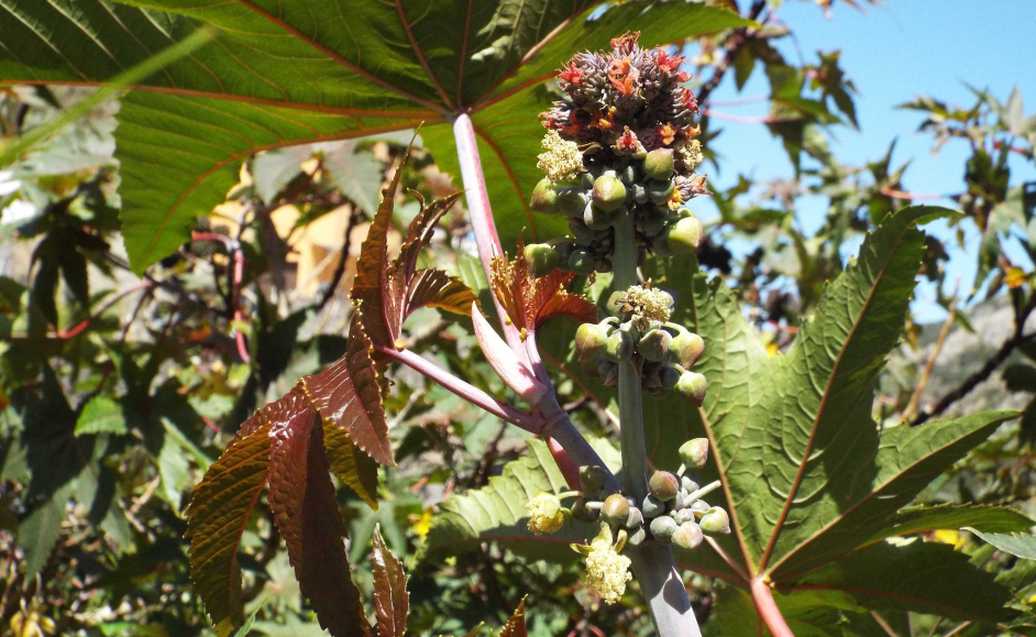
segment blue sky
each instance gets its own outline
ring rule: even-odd
[[[788,60],[815,62],[817,50],[842,50],[842,67],[857,86],[856,105],[861,131],[836,126],[832,150],[844,163],[857,164],[883,156],[891,139],[898,138],[892,165],[912,159],[903,182],[908,190],[923,193],[959,193],[967,148],[961,143],[949,143],[935,156],[931,155],[931,136],[916,131],[923,114],[894,107],[923,93],[957,105],[970,106],[975,100],[965,84],[987,89],[1002,102],[1016,85],[1027,99],[1026,114],[1036,113],[1036,0],[889,0],[860,12],[837,2],[829,20],[813,2],[785,1],[777,16],[791,28],[796,38],[783,38],[779,47]],[[722,155],[722,173],[709,175],[717,186],[726,187],[742,173],[760,180],[791,175],[791,165],[780,146],[763,125],[723,122],[724,132],[711,146]],[[961,280],[961,290],[969,290],[973,281],[976,241],[967,240],[965,250],[953,250],[948,281]],[[921,319],[938,320],[945,314],[933,304],[934,290],[920,286],[914,306]],[[802,228],[816,228],[824,212],[822,201],[805,201],[797,212]],[[760,65],[740,96],[766,95],[768,88]],[[1034,166],[1016,158],[1012,165],[1012,184],[1036,178]],[[739,115],[765,115],[766,103],[714,107],[718,110]],[[712,97],[719,102],[739,97],[729,76]],[[948,240],[950,236],[945,223],[935,222],[926,230]],[[952,206],[952,201],[932,202]]]

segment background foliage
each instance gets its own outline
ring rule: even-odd
[[[550,100],[552,71],[574,50],[599,47],[633,24],[646,45],[683,40],[696,53],[705,145],[727,123],[709,115],[709,95],[726,75],[743,87],[753,72],[766,75],[770,113],[762,121],[789,156],[787,180],[757,185],[749,177],[713,195],[718,210],[699,263],[717,282],[694,281],[686,307],[722,310],[723,321],[708,325],[708,313],[684,317],[733,354],[751,356],[778,380],[803,374],[798,357],[811,357],[811,334],[843,328],[820,300],[825,291],[853,310],[850,281],[871,276],[871,262],[894,258],[879,237],[852,267],[841,249],[884,223],[903,224],[911,258],[944,291],[948,250],[968,249],[981,273],[974,288],[939,297],[949,316],[942,325],[918,325],[908,313],[911,272],[881,286],[880,315],[865,320],[853,370],[835,418],[874,419],[883,436],[904,437],[935,415],[966,415],[955,427],[985,441],[968,455],[950,453],[915,489],[926,508],[899,513],[897,538],[924,581],[888,579],[886,588],[928,596],[929,606],[862,606],[843,592],[867,579],[889,545],[853,527],[866,552],[831,562],[777,597],[797,634],[898,634],[983,634],[1030,630],[1036,579],[1031,543],[1008,534],[1020,523],[990,513],[986,527],[961,531],[964,508],[996,504],[1034,515],[1032,456],[1036,422],[1032,271],[1036,187],[1011,175],[1008,156],[1034,161],[1036,117],[1025,113],[1020,93],[1000,97],[976,88],[973,103],[955,106],[927,96],[904,103],[936,145],[957,144],[969,149],[951,226],[981,235],[979,249],[924,239],[894,212],[918,198],[901,187],[906,165],[892,165],[892,153],[861,166],[844,164],[830,150],[831,135],[856,123],[852,69],[842,69],[835,50],[804,63],[786,59],[775,45],[796,27],[776,22],[780,3],[625,2],[599,14],[587,3],[479,3],[463,25],[451,3],[331,3],[363,14],[346,36],[310,19],[310,2],[290,3],[281,15],[246,1],[224,10],[183,2],[0,2],[0,126],[5,144],[51,121],[91,92],[76,84],[109,79],[204,24],[216,25],[218,38],[47,139],[1,172],[0,382],[2,625],[35,625],[58,634],[194,634],[210,629],[187,575],[184,511],[191,490],[249,414],[344,352],[349,290],[380,187],[411,137],[401,130],[426,122],[396,198],[390,247],[419,209],[413,190],[430,200],[457,190],[457,166],[447,116],[459,103],[471,107],[504,245],[561,232],[558,220],[527,210],[541,129],[536,116]],[[411,634],[463,634],[485,621],[484,633],[503,625],[525,595],[530,634],[648,634],[651,620],[634,604],[594,608],[566,546],[508,543],[507,527],[522,527],[514,514],[470,525],[487,493],[561,487],[555,469],[536,442],[407,370],[395,370],[386,402],[398,467],[383,472],[376,512],[346,488],[336,494],[351,537],[348,557],[365,600],[373,588],[370,547],[377,528],[409,574]],[[321,634],[300,591],[264,499],[243,536],[243,599],[252,630],[267,635]],[[423,308],[407,322],[406,339],[426,355],[497,396],[505,389],[479,356],[465,318]],[[559,319],[544,336],[567,410],[585,430],[603,438],[615,431],[612,396],[583,377],[567,357],[572,325]],[[737,578],[689,555],[696,609],[712,635],[756,634],[750,597],[725,581]],[[808,535],[799,525],[768,549],[766,521],[780,514],[759,479],[779,493],[788,470],[777,456],[765,456],[743,475],[746,510],[759,517],[742,548],[749,563],[770,552],[794,568],[795,543]],[[423,258],[486,294],[461,205],[446,215]],[[676,431],[664,404],[649,405],[649,445],[656,465],[674,467],[673,449],[702,422]],[[763,404],[731,445],[772,445],[783,405]],[[720,415],[738,390],[719,374],[737,361],[710,353],[710,415]],[[827,210],[818,231],[806,234],[793,216],[804,197],[821,197]],[[689,281],[677,264],[649,264],[660,280]],[[973,416],[983,407],[1024,409],[1021,419]],[[983,572],[981,584],[954,580],[957,566]],[[833,505],[821,500],[802,516]],[[33,51],[28,65],[14,51]]]

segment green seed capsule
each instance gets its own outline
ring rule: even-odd
[[[668,245],[673,254],[690,254],[694,253],[700,244],[703,232],[702,224],[696,217],[684,217],[671,226],[666,235]]]
[[[652,475],[649,481],[649,489],[651,494],[663,502],[667,502],[673,500],[679,491],[680,485],[678,478],[673,474],[667,471],[657,470]]]
[[[627,541],[630,545],[634,546],[638,546],[644,542],[648,538],[646,532],[644,528],[639,528],[631,533],[630,533]]]
[[[622,330],[616,330],[607,337],[605,352],[610,359],[616,361],[629,359],[632,356],[634,348],[632,339],[628,333]]]
[[[649,526],[649,530],[654,538],[664,541],[668,541],[679,526],[674,519],[667,515],[662,515],[657,517],[652,520]]]
[[[637,351],[644,359],[654,362],[661,362],[665,359],[670,347],[672,336],[664,330],[660,329],[652,329],[645,333],[638,342]]]
[[[704,340],[698,335],[692,332],[684,330],[671,339],[668,349],[670,353],[681,366],[690,367],[696,362],[703,352],[705,347]]]
[[[580,467],[579,472],[581,488],[584,494],[594,495],[599,494],[607,478],[607,474],[604,468],[594,465],[585,465]]]
[[[703,375],[695,372],[688,371],[684,371],[680,376],[675,386],[675,390],[699,405],[703,402],[707,387],[707,381]]]
[[[730,533],[729,521],[729,517],[726,511],[720,507],[710,507],[702,517],[699,523],[702,530],[709,533]]]
[[[557,249],[553,245],[546,243],[533,243],[525,246],[523,250],[523,255],[529,264],[531,272],[534,277],[539,277],[547,274],[562,265],[561,255]]]
[[[692,522],[685,522],[678,527],[671,537],[671,542],[678,547],[688,550],[692,550],[701,544],[704,539],[703,529]]]
[[[628,519],[630,507],[628,500],[621,494],[617,493],[613,493],[604,500],[601,511],[601,515],[610,523],[614,525],[624,525]]]
[[[555,203],[556,209],[560,212],[570,217],[580,217],[588,201],[588,197],[581,191],[574,188],[567,188],[557,192]]]
[[[644,526],[644,518],[640,510],[634,507],[630,507],[626,522],[626,528],[630,531],[634,531]]]
[[[645,204],[649,200],[646,188],[640,184],[634,184],[631,189],[634,202],[641,205]]]
[[[686,475],[681,477],[681,490],[689,494],[699,489],[700,485]]]
[[[586,249],[578,248],[573,250],[569,256],[568,263],[569,269],[577,273],[583,274],[587,274],[593,270],[594,262],[593,256]]]
[[[709,441],[705,438],[696,438],[687,441],[681,445],[678,451],[681,461],[694,468],[703,468],[707,462],[709,451]]]
[[[673,181],[669,181],[659,184],[653,184],[647,187],[647,194],[650,201],[657,206],[667,206],[675,188]]]
[[[679,524],[695,521],[695,516],[693,511],[689,508],[682,508],[673,513],[673,519]]]
[[[585,225],[592,231],[599,231],[604,230],[610,227],[614,218],[611,213],[603,210],[593,203],[589,203],[586,207],[582,218]]]
[[[646,176],[651,179],[659,181],[669,180],[672,176],[674,167],[674,154],[672,149],[664,148],[658,148],[647,153],[643,162],[643,169]]]
[[[531,195],[530,202],[530,207],[534,210],[541,212],[557,212],[557,204],[558,194],[552,182],[547,178],[543,178],[536,185]]]
[[[649,519],[656,517],[665,513],[666,509],[665,503],[653,495],[649,494],[644,499],[640,508],[644,516]]]
[[[638,181],[638,177],[635,165],[631,164],[625,167],[621,173],[621,177],[624,183],[627,187],[637,182]]]
[[[607,171],[595,180],[592,192],[592,200],[600,209],[609,212],[616,211],[624,205],[626,197],[626,189],[621,180],[615,175],[614,171]]]

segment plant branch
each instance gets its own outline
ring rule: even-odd
[[[903,420],[909,420],[914,417],[920,404],[920,400],[929,381],[936,361],[942,350],[946,340],[955,321],[955,312],[957,300],[956,293],[948,308],[948,315],[941,327],[932,350],[927,359],[917,384],[903,415]]]
[[[490,413],[531,433],[538,434],[542,428],[542,423],[533,416],[499,401],[484,391],[459,378],[410,350],[397,350],[386,347],[377,347],[378,352],[413,369],[437,382],[448,390]]]
[[[1025,334],[1024,329],[1026,321],[1036,308],[1036,292],[1030,296],[1026,305],[1016,312],[1014,333],[1001,346],[993,356],[977,371],[964,380],[961,384],[938,401],[933,407],[922,412],[910,422],[911,426],[918,426],[933,417],[941,415],[951,406],[969,393],[982,382],[989,378],[996,369],[1019,347],[1034,337],[1036,333]]]
[[[754,577],[749,585],[757,613],[771,633],[773,637],[794,637],[794,634],[784,619],[777,605],[768,582],[763,575]]]
[[[751,38],[748,28],[743,27],[735,30],[728,38],[725,43],[726,53],[723,60],[716,66],[712,76],[699,89],[697,93],[698,103],[703,104],[707,102],[710,95],[720,84],[735,57],[740,50]],[[766,0],[755,0],[749,11],[748,19],[755,20],[759,17],[766,6]]]

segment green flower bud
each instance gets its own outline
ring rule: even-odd
[[[703,500],[697,500],[690,504],[690,510],[694,513],[696,517],[700,519],[711,507],[708,503]]]
[[[632,197],[635,203],[642,205],[648,201],[648,196],[646,188],[642,185],[638,183],[631,186]]]
[[[678,525],[673,518],[667,515],[662,515],[653,519],[649,526],[649,530],[654,538],[664,541],[668,541],[677,529]]]
[[[627,543],[633,546],[638,546],[644,542],[647,538],[646,530],[642,527],[630,533],[627,540]]]
[[[644,526],[644,518],[639,508],[631,507],[626,521],[626,528],[631,532]]]
[[[622,330],[616,330],[607,337],[605,352],[609,358],[616,361],[629,359],[632,356],[634,348],[632,337],[626,332]]]
[[[573,503],[571,508],[572,514],[575,519],[587,522],[591,522],[597,519],[599,511],[589,508],[587,504],[587,500],[583,498],[579,498]]]
[[[555,206],[558,211],[570,217],[581,216],[588,200],[584,193],[574,188],[567,188],[557,192],[555,202]]]
[[[694,253],[700,244],[703,231],[701,222],[696,217],[686,217],[680,219],[677,223],[670,227],[666,235],[668,246],[674,254],[690,254]]]
[[[557,212],[557,204],[558,194],[554,187],[553,183],[547,178],[543,178],[538,182],[533,191],[530,198],[530,207],[534,210],[541,212]]]
[[[660,184],[653,184],[647,187],[647,194],[650,201],[657,206],[667,206],[675,188],[674,182],[671,180]]]
[[[629,503],[625,496],[619,493],[611,493],[604,501],[601,511],[601,515],[610,523],[614,525],[624,525],[628,519],[630,507]]]
[[[599,494],[603,487],[607,478],[607,473],[604,468],[596,465],[584,465],[579,468],[580,485],[583,493],[586,495],[595,495]]]
[[[651,179],[659,181],[669,180],[672,176],[674,167],[674,157],[673,150],[668,148],[658,148],[647,153],[643,162],[643,169],[646,176]]]
[[[555,246],[547,243],[533,243],[525,246],[523,250],[523,254],[530,267],[531,272],[534,277],[544,276],[558,267],[562,265],[560,253]]]
[[[623,169],[621,175],[622,180],[627,187],[637,182],[638,182],[638,175],[634,165],[630,164]]]
[[[691,522],[695,521],[695,516],[693,511],[689,508],[682,508],[673,513],[673,518],[678,524],[682,524],[686,522]]]
[[[675,386],[675,390],[684,396],[699,405],[703,402],[707,386],[707,382],[704,376],[699,373],[688,371],[684,371],[680,376]]]
[[[676,215],[678,219],[690,217],[694,217],[694,213],[690,209],[685,207],[682,207],[677,210]]]
[[[666,509],[665,503],[653,495],[649,494],[644,499],[640,508],[644,516],[649,519],[656,517],[665,513]]]
[[[613,218],[612,213],[604,210],[599,207],[594,203],[590,203],[585,207],[582,219],[584,224],[592,231],[597,231],[606,229],[611,226]]]
[[[680,446],[678,452],[682,462],[691,467],[696,468],[703,468],[707,462],[709,453],[709,442],[707,438],[696,438],[687,441]]]
[[[667,471],[660,470],[656,470],[652,475],[649,481],[649,489],[651,494],[663,502],[667,502],[673,500],[679,491],[679,481],[677,476]]]
[[[626,292],[621,290],[616,290],[610,294],[606,303],[606,308],[608,312],[614,315],[618,315],[620,313],[623,302],[626,296]]]
[[[642,336],[637,346],[637,350],[644,359],[654,362],[660,362],[664,360],[668,352],[673,339],[669,333],[661,329],[652,329]]]
[[[615,176],[614,171],[607,171],[595,180],[592,191],[592,200],[600,209],[609,212],[616,211],[624,205],[626,197],[626,189],[621,180]]]
[[[570,270],[580,274],[587,274],[593,271],[594,259],[592,255],[587,250],[580,248],[576,248],[570,254],[568,260],[568,266]]]
[[[713,506],[708,509],[702,517],[699,523],[702,530],[709,533],[730,533],[729,521],[729,517],[726,511],[720,507]]]
[[[685,522],[678,527],[671,537],[671,542],[678,547],[688,550],[692,550],[701,544],[704,538],[701,528],[692,522]]]
[[[689,494],[699,489],[699,484],[692,479],[685,475],[681,477],[681,490]]]
[[[591,323],[583,323],[577,329],[575,336],[575,348],[578,355],[581,360],[591,360],[604,352],[608,337],[605,331],[600,325]]]
[[[565,519],[565,513],[557,496],[551,493],[539,493],[527,502],[528,519],[527,526],[530,531],[537,535],[554,533],[563,526]]]
[[[680,365],[685,367],[689,367],[695,363],[704,351],[705,346],[704,341],[699,335],[689,331],[683,330],[674,337],[669,343],[669,351]]]

